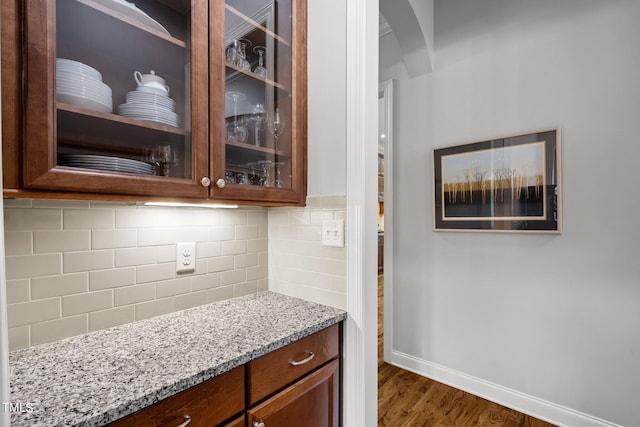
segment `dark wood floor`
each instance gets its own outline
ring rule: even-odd
[[[378,400],[378,426],[392,427],[415,426],[428,426],[449,427],[456,426],[553,427],[555,426],[462,391],[384,363],[382,347],[383,331],[383,286],[383,275],[378,278],[379,330],[378,335]]]

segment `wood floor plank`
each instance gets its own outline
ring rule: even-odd
[[[506,427],[557,427],[552,424],[537,419],[465,392],[385,363],[383,357],[383,276],[379,274],[378,281],[379,329],[378,340],[378,427]]]

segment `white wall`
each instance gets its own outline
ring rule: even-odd
[[[346,1],[342,0],[308,1],[308,160],[308,194],[312,196],[329,195],[344,195],[346,191],[346,28]]]
[[[567,425],[597,425],[601,419],[627,426],[640,425],[640,407],[637,403],[640,380],[640,262],[640,228],[637,224],[640,200],[637,194],[640,120],[640,85],[638,81],[640,66],[640,2],[632,0],[541,0],[435,0],[435,28],[436,70],[431,74],[408,80],[389,52],[381,54],[381,78],[398,77],[395,87],[395,245],[394,336],[396,360],[423,372],[447,375],[460,385],[486,392],[487,397],[514,403],[521,398],[522,409]],[[562,235],[485,234],[433,232],[431,155],[434,147],[553,127],[562,128],[562,148],[564,229]]]

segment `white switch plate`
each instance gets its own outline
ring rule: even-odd
[[[336,220],[322,220],[322,246],[343,247],[345,243],[344,232],[344,219],[338,219]]]
[[[195,242],[177,242],[176,263],[176,273],[182,273],[191,272],[195,271],[196,255],[196,246]]]

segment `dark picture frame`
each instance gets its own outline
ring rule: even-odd
[[[434,231],[480,231],[561,233],[561,209],[560,132],[558,128],[434,149],[433,154],[434,188]]]

